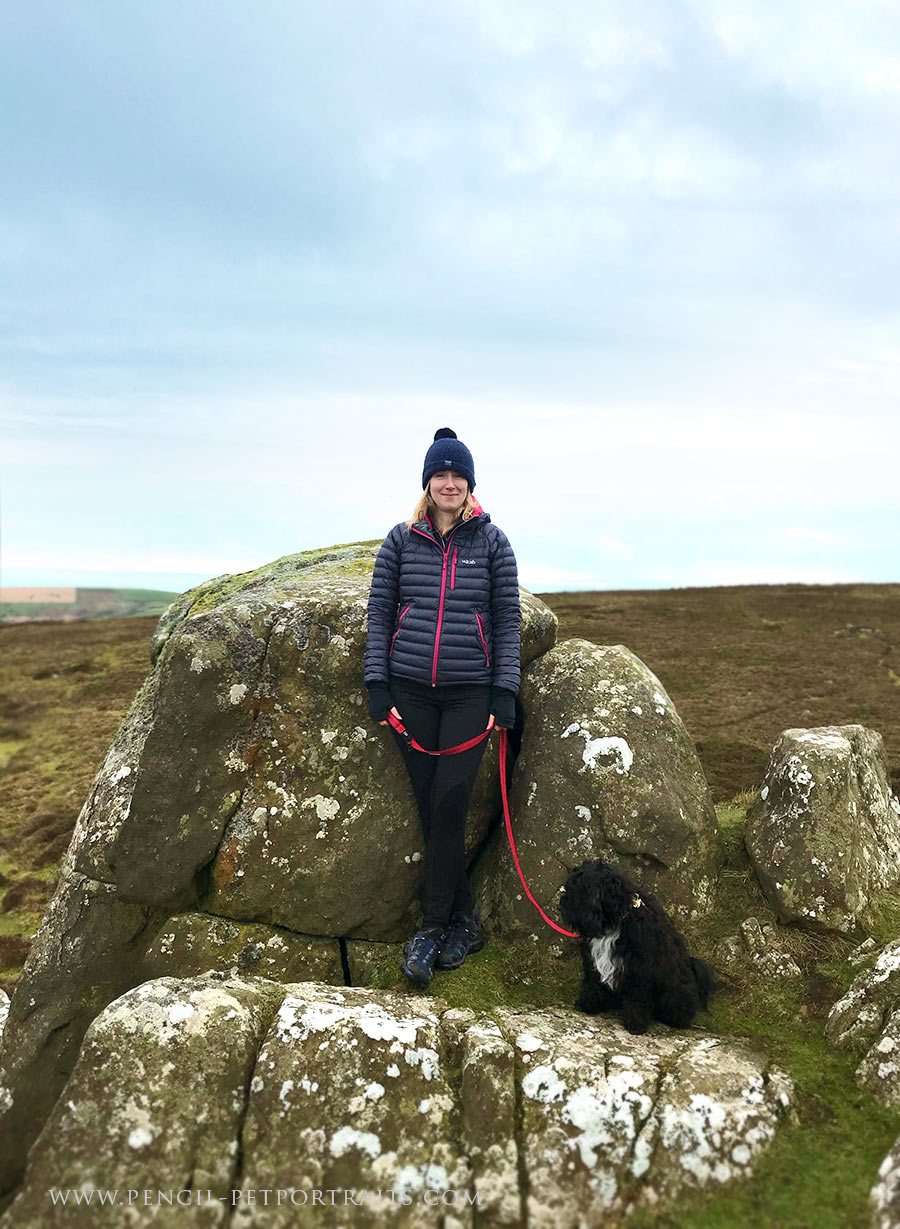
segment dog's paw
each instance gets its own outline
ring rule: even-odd
[[[633,1035],[642,1035],[646,1032],[651,1022],[650,1019],[640,1015],[626,1014],[622,1017],[624,1026],[629,1033]]]

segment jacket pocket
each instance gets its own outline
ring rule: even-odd
[[[453,560],[451,570],[451,582],[450,586],[451,590],[455,588],[455,580],[456,566],[458,551],[458,547],[454,549]]]
[[[479,637],[485,656],[486,662],[486,666],[490,667],[490,660],[484,635],[481,617],[477,609],[475,612],[475,617],[477,621]]]
[[[401,613],[399,617],[397,628],[392,636],[389,657],[392,656],[395,641],[398,634],[404,617],[410,608],[410,604],[408,604]]]

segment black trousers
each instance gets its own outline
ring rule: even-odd
[[[474,783],[487,743],[487,738],[466,751],[448,756],[432,756],[414,750],[394,731],[409,774],[418,808],[425,845],[424,883],[422,891],[423,927],[447,925],[453,912],[474,913],[474,903],[465,866],[465,832],[468,808]],[[463,742],[485,730],[491,711],[491,686],[482,684],[452,684],[432,686],[392,677],[390,686],[394,703],[411,735],[424,747],[438,751]]]

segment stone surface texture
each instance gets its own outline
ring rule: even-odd
[[[834,1004],[826,1020],[825,1037],[838,1048],[865,1052],[855,1076],[857,1083],[871,1092],[882,1104],[893,1107],[900,1106],[900,941],[888,945],[879,952],[873,966],[859,974],[845,995]]]
[[[131,989],[108,1005],[90,1025],[68,1082],[31,1153],[23,1187],[0,1221],[11,1227],[96,1224],[96,1208],[50,1208],[48,1188],[212,1191],[212,1202],[188,1210],[191,1223],[366,1225],[472,1225],[478,1223],[506,1225],[616,1224],[637,1208],[666,1208],[687,1191],[715,1189],[748,1175],[791,1108],[791,1081],[738,1040],[663,1029],[634,1038],[616,1022],[561,1009],[477,1012],[450,1008],[441,1000],[400,993],[212,973],[192,978],[158,978]],[[299,1191],[311,1188],[350,1191],[359,1202],[352,1209],[251,1203],[250,1190]],[[119,1205],[104,1212],[104,1224],[172,1223],[187,1210]],[[391,1189],[407,1197],[387,1206],[362,1199]],[[239,1191],[233,1211],[218,1196]],[[452,1207],[433,1193],[453,1192]]]
[[[707,913],[719,860],[718,830],[713,803],[692,741],[658,678],[623,645],[601,646],[575,638],[558,645],[525,669],[520,693],[527,719],[510,798],[518,856],[532,893],[551,917],[569,869],[592,857],[614,862],[650,891],[657,894],[675,918]],[[523,892],[503,829],[498,827],[474,873],[485,916],[500,932],[539,935],[545,925]]]
[[[782,922],[795,922],[812,929],[854,933],[869,920],[871,895],[900,881],[900,802],[890,788],[882,735],[859,725],[784,730],[772,751],[763,786],[748,812],[744,841],[763,891]]]

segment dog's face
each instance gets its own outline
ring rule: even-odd
[[[560,914],[569,926],[585,937],[599,936],[616,929],[630,906],[636,887],[612,866],[600,860],[590,860],[571,870],[567,878],[559,903]]]

